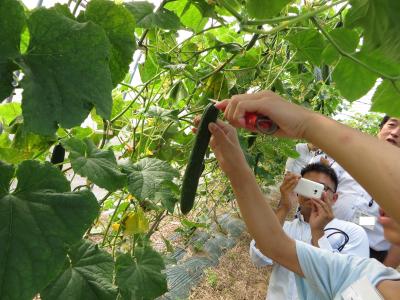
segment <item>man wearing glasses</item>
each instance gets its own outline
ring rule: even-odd
[[[280,187],[281,199],[279,206],[275,212],[287,235],[292,238],[298,240],[314,245],[314,246],[336,252],[357,255],[363,257],[369,257],[369,244],[367,235],[363,228],[351,222],[335,219],[331,208],[338,196],[336,192],[338,180],[334,170],[328,166],[320,163],[313,163],[302,169],[300,176],[304,178],[324,185],[324,191],[320,199],[311,199],[300,195],[296,195],[293,191],[301,177],[291,173],[286,174],[283,182]],[[298,299],[294,274],[279,264],[275,264],[270,279],[267,295],[267,299],[281,300]],[[273,264],[272,260],[263,255],[257,248],[254,239],[250,244],[250,255],[253,262],[258,266],[264,266]],[[296,217],[293,221],[285,221],[288,214],[298,202],[299,207]]]

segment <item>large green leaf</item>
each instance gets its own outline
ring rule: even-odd
[[[159,72],[160,66],[159,66],[154,53],[149,51],[146,56],[146,59],[144,63],[139,65],[139,69],[140,75],[142,82],[146,82],[152,78]]]
[[[127,176],[119,171],[114,154],[112,150],[101,150],[97,149],[93,141],[87,138],[82,141],[76,138],[71,138],[62,142],[63,145],[66,150],[70,151],[69,158],[71,159],[71,163],[73,170],[82,176],[86,177],[95,184],[110,191],[114,191],[125,185]]]
[[[359,35],[355,30],[351,30],[346,28],[337,28],[329,32],[329,34],[332,38],[339,46],[342,50],[350,54],[352,54],[356,49],[359,43]],[[340,53],[331,45],[333,44],[328,44],[324,50],[322,54],[324,62],[328,64],[332,64],[340,58]]]
[[[136,45],[134,31],[135,33],[135,20],[132,14],[123,6],[107,0],[95,0],[90,1],[85,12],[85,18],[101,26],[105,31],[112,45],[111,49],[110,66],[111,74],[114,87],[115,86],[124,79],[125,76],[129,69],[129,65],[132,61],[133,55]]]
[[[18,103],[3,103],[5,104],[0,104],[0,122],[4,122],[3,123],[8,125],[10,122],[18,116],[21,115],[21,105]]]
[[[349,2],[353,5],[346,16],[346,26],[351,27],[361,26],[364,30],[363,37],[363,45],[367,51],[378,49],[386,56],[399,62],[400,62],[400,38],[399,34],[400,30],[400,20],[399,16],[400,8],[400,1],[396,0],[353,0]]]
[[[124,5],[126,6],[128,10],[132,13],[135,18],[137,27],[144,28],[150,28],[152,27],[154,12],[153,14],[154,9],[154,5],[153,4],[146,1],[135,1],[133,2],[125,3]]]
[[[23,58],[23,67],[25,76],[21,84],[24,89],[22,105],[25,125],[32,131],[43,134],[53,134],[57,128],[57,123],[66,128],[70,128],[80,124],[87,116],[94,105],[98,114],[107,120],[110,116],[112,103],[111,93],[112,87],[111,77],[109,69],[109,43],[104,31],[101,27],[91,22],[79,23],[61,14],[53,9],[38,9],[31,14],[28,23],[31,36],[28,52]]]
[[[41,164],[36,161],[24,161],[19,166],[15,175],[18,183],[14,191],[10,190],[11,181],[14,176],[14,170],[12,166],[0,162],[0,236],[1,243],[0,252],[0,298],[21,300],[32,299],[34,295],[45,287],[61,270],[64,263],[67,251],[66,246],[77,242],[98,214],[99,207],[95,196],[89,191],[70,192],[69,183],[58,168],[48,163]]]
[[[372,99],[372,103],[371,110],[378,112],[383,112],[389,115],[398,117],[400,114],[400,82],[398,81],[395,83],[384,80],[377,89]]]
[[[295,45],[297,49],[299,54],[303,59],[308,61],[315,65],[320,65],[322,61],[322,54],[325,44],[324,40],[321,34],[317,30],[313,29],[308,29],[306,30],[302,30],[290,35],[287,39],[293,44]]]
[[[158,159],[152,158],[145,158],[130,166],[124,166],[124,170],[128,175],[128,188],[129,192],[137,198],[143,200],[146,198],[150,198],[154,197],[155,193],[159,190],[162,184],[166,181],[171,181],[173,178],[178,176],[178,172],[174,169],[166,162]]]
[[[345,57],[342,57],[339,63],[336,67],[332,75],[338,89],[344,98],[345,97],[348,101],[353,101],[358,99],[367,93],[374,85],[377,79],[377,75],[364,68],[363,66]],[[359,55],[355,55],[355,57],[359,57]]]
[[[154,5],[144,1],[135,1],[133,2],[125,3],[126,8],[133,14],[136,19],[138,28],[139,27],[148,29],[156,27],[163,29],[170,30],[176,30],[181,29],[182,25],[178,16],[173,12],[163,7],[154,12],[153,13]]]
[[[179,18],[176,14],[169,10],[164,8],[162,8],[155,13],[153,18],[154,24],[158,27],[162,29],[171,30],[178,30],[183,27],[182,26]]]
[[[159,253],[158,253],[149,246],[143,247],[136,247],[134,253],[134,259],[128,254],[120,255],[116,261],[116,281],[123,299],[154,299],[167,291],[167,283],[165,274],[160,273],[165,267],[163,260]]]
[[[249,16],[258,19],[269,18],[276,15],[288,4],[294,0],[267,0],[269,1],[263,0],[247,0],[246,3],[247,13],[248,11]]]
[[[117,294],[116,287],[112,284],[113,276],[114,262],[112,256],[108,253],[98,248],[98,246],[93,244],[88,241],[83,240],[72,247],[68,253],[68,258],[65,265],[65,269],[58,276],[55,280],[40,293],[42,300],[51,300],[55,299],[60,300],[82,299],[89,300],[111,300],[116,298]]]
[[[204,18],[201,12],[196,5],[192,4],[190,0],[185,1],[177,1],[171,2],[166,4],[166,8],[176,13],[180,17],[180,21],[184,26],[189,28],[196,32],[202,30],[206,24],[209,18]]]
[[[21,35],[25,22],[24,10],[20,2],[13,0],[0,0],[0,39],[1,43],[0,50],[0,102],[2,102],[6,97],[10,95],[13,89],[12,83],[13,79],[12,72],[17,69],[17,66],[11,61],[19,55],[19,50]]]

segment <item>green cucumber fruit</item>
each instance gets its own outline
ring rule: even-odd
[[[219,110],[214,105],[214,103],[209,103],[206,107],[200,121],[195,140],[183,178],[183,181],[181,191],[180,207],[183,214],[187,214],[193,207],[199,180],[204,168],[204,158],[211,136],[211,134],[208,128],[208,123],[217,121]]]

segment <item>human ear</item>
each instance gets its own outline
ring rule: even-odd
[[[337,201],[338,197],[338,193],[334,193],[332,198],[332,202],[335,203]]]

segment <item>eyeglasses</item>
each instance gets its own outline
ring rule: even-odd
[[[324,188],[324,190],[325,192],[329,190],[330,191],[333,193],[335,193],[335,191],[330,187],[322,183],[320,184],[323,184]]]

